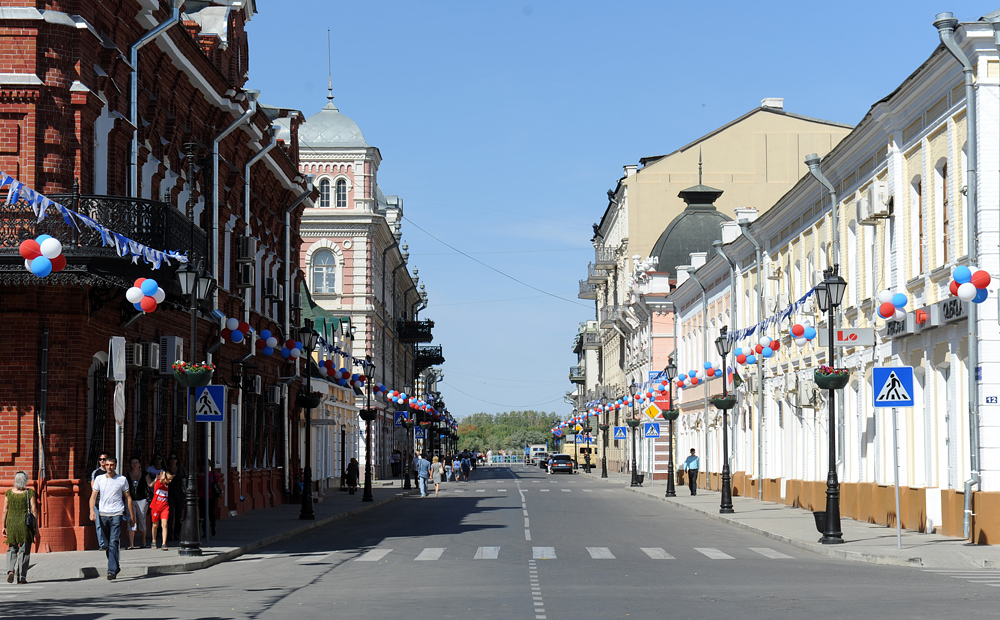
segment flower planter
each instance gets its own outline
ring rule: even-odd
[[[592,431],[592,427],[590,426],[585,426],[584,428],[583,426],[582,432],[587,433],[591,433]]]
[[[214,374],[214,370],[190,370],[174,370],[174,377],[178,384],[186,388],[197,387],[202,387],[210,385]]]
[[[370,409],[362,409],[359,413],[361,419],[367,422],[374,421],[377,417],[378,412],[377,409],[372,408]]]
[[[636,419],[626,419],[625,422],[629,427],[634,429],[638,427],[641,421]]]
[[[676,420],[679,416],[680,410],[675,408],[676,409],[666,409],[661,412],[663,419],[669,421]]]
[[[605,432],[611,427],[607,424],[599,424],[598,427],[602,432]]]
[[[322,400],[322,395],[318,394],[298,393],[296,396],[296,404],[301,408],[313,409],[318,407]]]
[[[712,404],[718,409],[723,410],[728,410],[734,408],[736,403],[736,396],[729,396],[723,397],[719,396],[711,399]]]
[[[847,385],[850,379],[850,373],[838,374],[827,374],[816,371],[814,374],[814,379],[817,387],[828,390],[841,389]]]

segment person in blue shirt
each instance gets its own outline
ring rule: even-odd
[[[427,486],[430,475],[431,463],[427,460],[425,455],[420,454],[416,464],[416,470],[418,474],[418,484],[420,493],[420,497],[427,497]]]
[[[683,465],[683,469],[687,472],[689,490],[692,496],[697,495],[697,484],[698,472],[700,464],[700,460],[698,456],[696,456],[696,450],[692,448],[689,455],[686,459]]]

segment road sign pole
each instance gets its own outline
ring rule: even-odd
[[[893,406],[892,411],[893,437],[893,449],[895,496],[896,522],[897,536],[897,548],[902,550],[901,535],[900,495],[899,486],[898,437],[897,414],[897,408]]]

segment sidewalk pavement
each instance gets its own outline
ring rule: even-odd
[[[676,498],[665,498],[666,480],[656,480],[652,486],[647,480],[643,487],[625,487],[630,490],[660,499],[668,503],[796,547],[830,557],[879,564],[947,569],[1000,569],[1000,546],[972,545],[966,539],[902,530],[902,549],[898,549],[896,529],[842,517],[841,527],[845,543],[833,545],[818,544],[821,533],[816,530],[814,518],[810,511],[781,504],[743,497],[733,497],[734,514],[719,514],[721,492],[699,489],[697,496],[691,496],[686,485],[676,485]],[[599,469],[588,475],[602,480]],[[613,473],[606,481],[620,484]],[[630,480],[626,474],[624,481],[627,486]],[[580,473],[588,477],[581,468]]]
[[[362,502],[363,487],[354,495],[333,489],[314,504],[315,521],[299,520],[300,504],[288,504],[251,511],[238,516],[217,521],[218,535],[202,541],[202,556],[179,556],[177,543],[172,540],[169,551],[151,548],[128,550],[122,548],[120,556],[121,573],[118,578],[191,571],[206,568],[340,520],[351,517],[380,505],[400,499],[417,490],[403,490],[401,480],[379,480],[373,482],[373,502]],[[29,582],[67,580],[86,578],[104,578],[107,573],[107,561],[105,552],[97,550],[45,553],[31,553]]]

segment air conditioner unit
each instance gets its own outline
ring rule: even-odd
[[[281,302],[285,301],[284,300],[284,286],[280,284],[277,285],[276,301]]]
[[[267,298],[272,299],[277,299],[277,292],[278,286],[276,278],[265,278],[264,283],[264,293]]]
[[[825,277],[822,270],[814,270],[812,276],[812,286],[816,286],[820,283],[824,281]]]
[[[866,191],[866,195],[860,197],[856,204],[856,220],[862,224],[872,224],[876,221],[871,216],[871,209],[870,204],[871,204]]]
[[[138,343],[125,343],[125,363],[127,368],[140,368],[143,366],[142,345]]]
[[[874,220],[889,217],[889,206],[891,202],[891,198],[888,192],[888,184],[884,181],[876,181],[869,185],[866,191],[866,197],[869,204],[869,218]]]
[[[159,355],[158,372],[162,375],[172,375],[173,371],[172,367],[175,361],[184,359],[183,347],[184,343],[183,338],[174,336],[161,336],[159,343]]]
[[[302,310],[302,297],[300,293],[292,293],[290,303],[291,309],[296,310]]]
[[[281,403],[282,395],[282,386],[278,385],[274,385],[267,388],[266,399],[266,404],[276,405]]]
[[[246,263],[252,263],[256,261],[257,245],[257,239],[247,236],[242,236],[237,238],[237,255],[236,262],[241,264]]]
[[[253,394],[257,395],[261,394],[262,388],[262,378],[258,375],[250,375],[244,379],[244,389],[247,394]]]
[[[254,265],[250,264],[242,264],[237,266],[237,275],[235,288],[242,289],[253,288],[255,284],[254,271]]]
[[[784,387],[786,392],[793,392],[797,391],[798,377],[797,373],[793,372],[790,372],[784,375],[785,383]]]
[[[146,342],[141,344],[143,361],[143,367],[153,369],[155,370],[159,368],[160,348],[159,344],[154,342]]]

